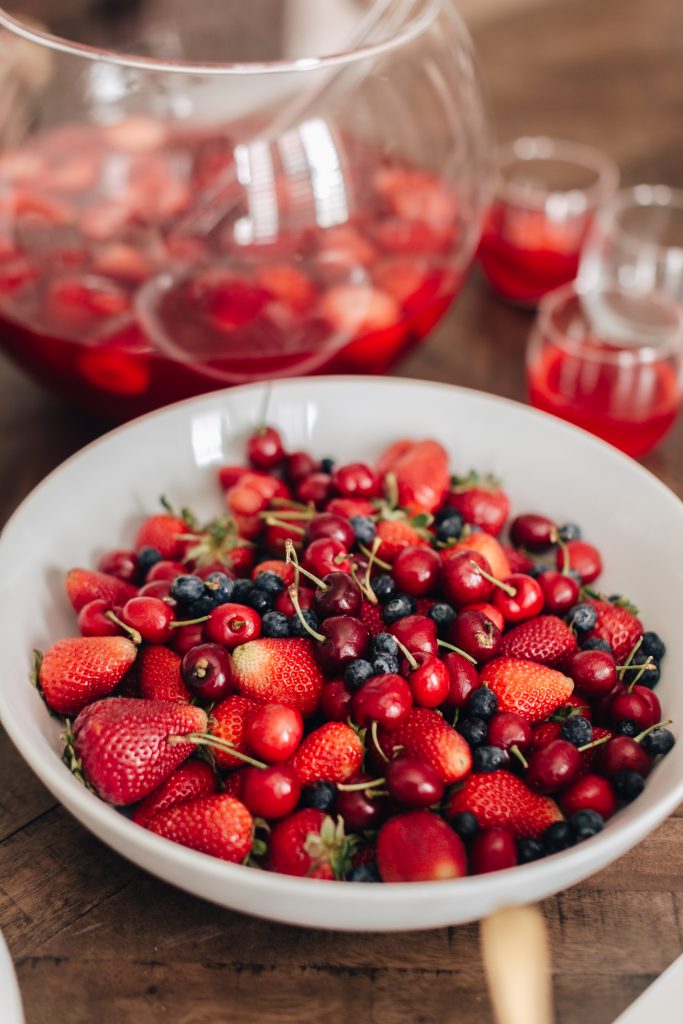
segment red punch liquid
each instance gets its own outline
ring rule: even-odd
[[[390,163],[354,140],[334,140],[343,163],[338,198],[331,200],[307,164],[296,178],[286,164],[296,156],[273,147],[265,179],[243,188],[232,175],[236,149],[228,127],[193,128],[134,118],[113,126],[64,127],[31,139],[22,149],[0,154],[0,343],[19,364],[78,404],[108,418],[122,419],[199,392],[256,379],[310,373],[382,373],[432,329],[462,286],[458,262],[462,213],[451,188],[433,174],[396,161]],[[207,191],[214,189],[219,216],[193,225],[192,213],[205,211]]]

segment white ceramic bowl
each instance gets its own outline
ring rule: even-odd
[[[543,861],[490,875],[447,882],[371,885],[297,879],[232,865],[182,847],[147,832],[85,790],[60,761],[59,724],[51,718],[27,680],[32,651],[76,630],[63,587],[64,572],[74,565],[91,565],[105,548],[130,543],[135,520],[156,509],[163,493],[179,506],[189,504],[208,516],[222,507],[213,469],[223,463],[242,459],[245,436],[264,419],[280,428],[288,446],[348,460],[370,459],[395,438],[435,436],[447,446],[456,472],[476,467],[502,477],[516,512],[538,511],[563,521],[577,521],[604,554],[606,589],[627,594],[640,605],[646,625],[661,632],[669,647],[659,691],[668,717],[683,720],[683,689],[676,678],[683,661],[680,609],[683,605],[683,561],[674,557],[683,535],[683,506],[672,493],[637,464],[584,432],[521,405],[451,386],[394,379],[352,378],[295,379],[265,387],[255,384],[205,396],[156,412],[117,430],[78,453],[41,483],[13,516],[0,540],[0,648],[4,656],[0,681],[0,717],[17,747],[47,787],[81,823],[114,849],[157,876],[218,904],[260,916],[307,926],[364,931],[428,928],[475,920],[502,906],[541,899],[596,872],[637,843],[683,800],[683,743],[677,745],[650,777],[644,795],[619,814],[598,837]]]
[[[24,1014],[17,980],[12,959],[3,936],[0,931],[0,1005],[2,1012],[0,1018],[4,1024],[24,1024]]]

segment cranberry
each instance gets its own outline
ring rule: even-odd
[[[445,788],[444,781],[435,769],[416,758],[403,754],[396,758],[387,765],[385,773],[387,788],[392,798],[404,807],[415,808],[422,808],[439,803],[443,796]]]
[[[244,605],[232,603],[227,603],[218,606],[211,612],[205,626],[206,639],[224,646],[231,650],[238,646],[251,640],[256,639],[261,635],[261,618],[255,610]]]
[[[316,472],[309,475],[300,481],[296,489],[296,495],[299,501],[305,503],[311,503],[319,508],[325,505],[332,492],[331,479],[330,475],[322,472]]]
[[[343,819],[347,829],[358,832],[377,827],[384,815],[384,808],[381,800],[373,797],[373,789],[347,790],[340,789],[337,794],[336,803],[336,811]],[[372,781],[371,776],[361,773],[357,773],[348,780],[349,785]]]
[[[443,657],[443,662],[448,669],[450,677],[449,693],[445,701],[448,707],[460,708],[464,707],[471,692],[481,685],[479,674],[476,667],[468,660],[456,652],[447,651]]]
[[[594,546],[580,540],[571,540],[562,548],[558,548],[556,555],[556,562],[558,569],[563,569],[565,565],[565,549],[568,562],[568,568],[578,572],[583,584],[591,583],[599,576],[603,568],[600,554]]]
[[[341,496],[351,498],[371,498],[379,496],[381,491],[379,478],[368,466],[362,463],[353,463],[341,466],[332,472],[332,484]]]
[[[349,520],[341,516],[327,512],[323,512],[311,519],[306,528],[305,543],[309,544],[313,541],[322,538],[332,538],[340,542],[347,551],[355,545],[355,534]]]
[[[530,756],[526,777],[527,784],[536,791],[545,794],[552,793],[574,781],[578,776],[582,768],[582,760],[578,748],[571,743],[561,739],[557,739],[540,749],[536,749]]]
[[[184,655],[181,667],[182,678],[188,688],[199,698],[207,702],[221,701],[235,689],[235,682],[231,657],[224,648],[212,643],[205,643],[194,647]]]
[[[283,460],[285,456],[285,451],[279,432],[271,427],[264,427],[254,433],[248,440],[246,448],[249,461],[258,469],[268,471],[277,467]]]
[[[320,707],[323,718],[327,721],[345,721],[350,717],[353,694],[347,689],[343,680],[338,679],[331,681],[324,685],[321,694]]]
[[[133,583],[137,580],[139,568],[137,555],[135,551],[117,549],[106,553],[101,557],[97,566],[99,571],[112,575],[124,581]]]
[[[490,563],[483,555],[476,551],[462,551],[448,558],[442,568],[442,588],[445,596],[452,604],[464,604],[486,600],[491,594],[495,585],[479,571],[480,567],[490,576],[492,572]]]
[[[548,746],[552,742],[560,738],[561,734],[561,723],[549,721],[540,724],[533,729],[532,740],[533,749],[541,749]]]
[[[590,697],[599,696],[610,692],[618,682],[617,671],[613,657],[606,652],[598,650],[585,650],[576,652],[570,656],[566,663],[566,672],[573,680],[577,688]]]
[[[422,597],[434,591],[438,583],[442,562],[436,551],[429,547],[416,545],[403,548],[397,555],[393,564],[393,576],[398,589],[415,597]]]
[[[617,801],[614,789],[610,781],[602,776],[591,774],[586,774],[579,778],[564,791],[559,799],[563,811],[568,816],[576,811],[588,809],[596,811],[606,820],[614,814],[617,808]]]
[[[334,674],[345,667],[349,661],[364,657],[369,645],[369,635],[366,627],[360,619],[346,615],[329,617],[321,624],[320,632],[326,639],[316,646],[315,653],[322,668],[329,674]]]
[[[375,721],[388,732],[396,728],[405,720],[413,704],[412,694],[409,686],[401,676],[390,673],[373,677],[354,695],[352,704],[354,720],[361,726],[366,726]]]
[[[265,769],[249,767],[241,772],[241,786],[240,799],[253,815],[270,820],[280,819],[292,813],[299,801],[301,790],[301,784],[295,771],[290,765],[278,764]]]
[[[549,549],[555,542],[557,527],[549,518],[535,514],[526,514],[515,517],[510,526],[510,537],[514,545],[525,548],[534,552],[540,552]]]
[[[247,747],[254,756],[269,763],[282,762],[288,760],[294,753],[300,744],[303,734],[303,720],[298,710],[286,705],[273,703],[260,706],[254,714],[249,723],[246,735]]]
[[[424,707],[435,708],[445,702],[450,692],[451,679],[448,667],[436,656],[423,652],[418,652],[413,655],[413,659],[417,662],[417,668],[410,672],[407,679],[410,686],[415,704]]]
[[[304,552],[303,567],[314,575],[320,578],[331,572],[338,571],[350,572],[351,566],[347,548],[336,539],[321,537],[308,545]]]
[[[519,715],[509,712],[498,712],[492,716],[488,723],[487,744],[500,748],[506,751],[515,746],[523,753],[530,748],[532,740],[532,729],[529,723]]]
[[[579,601],[580,589],[579,585],[574,578],[559,572],[549,570],[540,574],[537,579],[543,594],[545,611],[554,615],[563,616]]]
[[[627,719],[633,721],[639,729],[644,730],[661,721],[661,707],[657,696],[648,688],[636,684],[628,690],[624,690],[616,695],[610,704],[609,711],[610,720],[614,723]]]
[[[149,582],[140,587],[137,596],[142,597],[153,597],[161,599],[170,597],[171,580],[167,579],[161,579]]]
[[[153,597],[142,596],[129,599],[122,608],[122,620],[130,627],[138,632],[144,641],[156,644],[165,644],[172,635],[171,624],[174,619],[173,611],[163,600]]]
[[[78,615],[78,627],[82,636],[91,637],[118,636],[123,632],[122,627],[107,617],[106,613],[112,609],[110,603],[102,599],[95,599],[82,607]]]
[[[434,655],[438,654],[438,640],[436,623],[429,617],[421,615],[409,615],[391,624],[389,632],[412,653],[422,652]]]
[[[322,581],[328,589],[324,590],[319,589],[315,592],[314,605],[316,611],[321,618],[345,614],[354,616],[358,614],[362,606],[363,596],[359,585],[350,575],[341,571],[335,571],[326,574]]]
[[[652,759],[642,746],[633,739],[619,734],[598,748],[598,760],[599,770],[606,776],[611,779],[624,770],[632,770],[643,776],[648,776],[652,766]]]
[[[501,632],[505,629],[505,619],[501,611],[495,605],[485,602],[476,602],[476,603],[464,605],[460,611],[480,611],[494,623]]]
[[[499,828],[491,828],[486,830],[478,832],[473,839],[469,854],[470,869],[472,874],[483,874],[514,867],[518,864],[517,850],[515,840],[511,833]]]
[[[191,649],[201,644],[204,639],[204,623],[196,623],[191,625],[182,626],[174,630],[170,645],[175,652],[182,656]]]
[[[478,662],[487,662],[499,654],[502,642],[502,633],[493,622],[482,613],[478,611],[463,611],[458,614],[449,627],[448,638],[451,643],[472,657]]]
[[[148,572],[145,579],[146,583],[157,581],[172,581],[179,575],[186,573],[187,569],[182,563],[176,561],[166,560],[160,560],[153,565]]]
[[[506,578],[505,583],[512,588],[515,593],[511,594],[501,588],[497,588],[494,597],[494,603],[504,616],[506,622],[517,623],[538,615],[543,608],[543,592],[538,582],[528,575],[516,573]]]

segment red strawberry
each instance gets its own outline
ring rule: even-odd
[[[241,753],[247,753],[247,744],[246,739],[249,724],[258,707],[256,702],[246,697],[240,696],[231,696],[216,705],[212,710],[209,723],[211,734],[216,736],[228,742]],[[242,767],[245,761],[220,749],[214,748],[214,756],[217,767],[221,769],[228,769]]]
[[[508,544],[503,544],[502,546],[509,563],[511,573],[522,573],[527,574],[534,566],[534,562],[526,555],[523,552]]]
[[[427,708],[414,707],[402,724],[390,733],[380,731],[380,744],[387,755],[393,756],[399,746],[403,747],[406,754],[418,758],[438,772],[446,784],[462,779],[471,770],[472,762],[470,749],[463,737],[452,728],[438,712]]]
[[[156,789],[139,804],[133,816],[132,820],[143,827],[147,827],[152,818],[157,814],[181,803],[211,794],[216,791],[216,777],[214,771],[206,761],[190,760],[179,767]]]
[[[492,574],[499,580],[505,580],[511,573],[510,564],[502,546],[493,536],[484,532],[476,532],[455,544],[443,550],[441,556],[443,560],[447,560],[459,551],[466,550],[476,551],[484,556],[490,563]]]
[[[330,500],[325,507],[325,511],[347,518],[354,516],[372,516],[376,514],[376,509],[372,502],[364,499],[359,499],[336,497]]]
[[[396,815],[382,826],[377,841],[377,861],[380,874],[384,882],[412,882],[441,880],[461,877],[467,874],[467,855],[462,841],[442,819],[428,810],[417,810],[409,813]]]
[[[272,871],[295,876],[325,879],[343,878],[348,868],[354,843],[344,836],[343,822],[340,818],[335,825],[333,819],[317,809],[307,808],[296,812],[273,825],[269,838],[267,868]]]
[[[48,707],[62,715],[75,715],[87,705],[113,693],[137,657],[138,650],[131,640],[124,637],[80,637],[62,639],[50,647],[40,662],[37,681]]]
[[[510,503],[507,496],[490,477],[481,481],[476,473],[472,473],[447,495],[446,502],[448,507],[456,509],[467,523],[479,526],[483,530],[494,536],[498,536],[502,530],[510,511]]]
[[[360,613],[360,618],[367,629],[371,637],[373,637],[382,632],[387,632],[387,627],[382,616],[381,606],[378,604],[371,604],[368,600],[363,600]]]
[[[644,631],[642,624],[633,612],[622,605],[601,600],[590,600],[589,603],[595,607],[597,614],[597,623],[593,630],[588,633],[588,637],[597,637],[611,644],[617,664],[622,663]]]
[[[560,618],[550,615],[541,615],[518,624],[503,636],[501,651],[502,656],[526,659],[551,666],[556,666],[562,663],[565,658],[577,649],[576,635]]]
[[[448,455],[442,445],[432,439],[422,441],[399,441],[390,446],[381,456],[377,465],[378,472],[384,477],[390,473],[395,476],[398,487],[399,505],[413,512],[432,512],[442,504],[450,479],[448,469]]]
[[[150,831],[182,845],[230,862],[241,863],[252,849],[254,824],[251,814],[240,801],[226,794],[215,794],[177,805],[156,815],[148,825]]]
[[[420,534],[407,520],[394,519],[392,520],[381,520],[377,525],[377,535],[381,541],[377,554],[379,558],[392,563],[400,551],[406,547],[418,545],[426,545],[426,541]]]
[[[237,647],[233,652],[234,673],[238,692],[261,703],[282,703],[296,708],[305,716],[311,714],[317,709],[324,679],[314,657],[312,643],[305,639],[282,639],[260,638]]]
[[[191,695],[184,683],[180,672],[182,660],[180,656],[170,649],[164,646],[150,645],[143,648],[139,655],[139,676],[140,696],[144,699],[174,701],[190,703]]]
[[[230,772],[224,779],[223,784],[223,791],[236,798],[241,799],[242,788],[244,779],[244,768]]]
[[[251,573],[251,577],[255,580],[260,573],[268,572],[279,576],[287,586],[291,585],[294,581],[294,566],[281,560],[267,560],[261,562],[254,567]]]
[[[138,551],[145,547],[153,547],[159,551],[163,559],[176,560],[182,557],[187,543],[179,538],[189,532],[189,527],[185,521],[173,515],[161,514],[150,517],[143,522],[138,531],[135,540],[135,550]]]
[[[66,588],[69,599],[75,611],[79,612],[87,604],[94,600],[99,599],[107,601],[111,607],[124,604],[138,593],[138,588],[109,574],[87,569],[76,568],[69,571],[66,578]]]
[[[480,828],[498,827],[511,831],[517,838],[538,838],[550,824],[563,819],[562,811],[551,798],[533,793],[516,775],[504,770],[493,773],[472,774],[465,782],[462,788],[453,793],[446,808],[446,816],[450,821],[457,813],[468,812],[475,814]]]
[[[544,720],[566,701],[573,691],[573,681],[555,669],[530,661],[508,657],[499,657],[487,663],[481,670],[481,683],[487,686],[497,695],[499,711],[515,713],[533,723]]]
[[[363,760],[364,750],[363,744],[357,733],[349,726],[342,722],[327,722],[307,736],[291,758],[290,762],[304,786],[319,781],[338,783],[346,781],[360,769]]]
[[[121,698],[107,698],[87,707],[78,716],[73,726],[73,736],[69,745],[73,769],[84,777],[102,799],[115,805],[126,805],[137,802],[151,793],[197,748],[193,741],[176,741],[175,737],[206,731],[207,715],[201,708],[169,702]]]

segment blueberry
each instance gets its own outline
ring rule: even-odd
[[[327,474],[331,474],[333,471],[335,463],[334,458],[326,457],[320,460],[320,471]]]
[[[493,691],[484,686],[481,686],[471,691],[466,704],[468,714],[483,719],[487,720],[493,716],[496,712],[498,707],[497,697]]]
[[[379,654],[374,658],[372,663],[375,675],[392,674],[398,674],[399,670],[399,661],[397,657],[387,654]]]
[[[664,643],[658,635],[658,634],[652,631],[647,631],[643,633],[641,645],[639,649],[639,656],[646,658],[650,655],[657,663],[666,655],[666,648]]]
[[[436,530],[436,536],[437,540],[445,544],[460,538],[464,525],[464,521],[460,513],[452,509],[447,517],[441,520]]]
[[[634,721],[626,719],[622,719],[614,726],[614,732],[618,734],[633,738],[637,735],[639,731],[638,727]]]
[[[583,633],[588,632],[594,628],[597,622],[597,614],[596,609],[592,605],[585,603],[580,603],[573,606],[570,610],[566,618],[567,623],[571,627],[578,633]]]
[[[604,826],[604,819],[599,813],[591,809],[581,809],[570,815],[569,822],[578,841],[582,841],[591,837],[601,831]]]
[[[378,883],[382,881],[376,864],[374,863],[363,864],[351,869],[346,876],[346,881],[366,883]]]
[[[254,586],[251,580],[244,579],[235,580],[234,582],[232,594],[232,602],[243,604],[248,604],[252,593],[254,589]]]
[[[162,560],[162,556],[158,549],[149,545],[140,549],[137,554],[138,564],[138,569],[141,579],[145,579],[150,569],[157,563]]]
[[[185,607],[184,612],[185,616],[189,619],[201,618],[209,614],[216,606],[213,597],[205,592],[203,596]]]
[[[399,648],[395,637],[391,634],[387,632],[381,632],[376,635],[372,642],[372,650],[375,655],[386,654],[394,657],[398,657]]]
[[[374,521],[367,516],[351,516],[349,520],[354,532],[357,543],[370,547],[376,535],[376,527]]]
[[[325,781],[319,781],[303,788],[300,801],[301,806],[307,808],[313,808],[326,812],[332,810],[336,800],[337,790],[335,784]]]
[[[375,673],[373,665],[369,662],[361,658],[357,658],[347,664],[344,670],[344,682],[349,690],[355,691],[361,688]]]
[[[455,611],[450,604],[440,602],[433,605],[429,610],[427,614],[436,624],[438,629],[445,629],[452,622],[455,617]]]
[[[199,577],[192,575],[179,575],[172,582],[170,588],[170,595],[181,607],[185,608],[205,596],[205,590],[204,581]]]
[[[644,786],[644,779],[638,772],[628,769],[624,769],[615,775],[613,781],[614,788],[618,797],[622,802],[629,803],[642,793]]]
[[[288,638],[290,635],[290,621],[286,615],[276,611],[267,611],[262,618],[262,636],[270,638]]]
[[[412,596],[405,594],[399,594],[390,599],[383,609],[383,620],[389,625],[405,617],[415,614],[416,608],[416,604],[415,600]]]
[[[506,756],[504,751],[501,747],[484,745],[474,750],[473,759],[474,771],[486,773],[494,772],[500,769],[504,766],[506,760]]]
[[[485,744],[487,737],[488,727],[486,722],[480,718],[472,717],[464,719],[458,723],[457,727],[458,731],[472,749],[474,749]]]
[[[530,863],[545,856],[545,852],[543,846],[539,841],[529,838],[521,838],[517,840],[518,864]]]
[[[667,754],[673,747],[676,741],[672,733],[667,728],[657,728],[645,736],[642,741],[642,745],[650,755],[654,757]]]
[[[465,810],[455,815],[451,822],[451,826],[456,834],[466,843],[472,840],[478,832],[479,827],[478,822],[474,814]]]
[[[543,573],[547,571],[547,567],[541,564],[537,565],[532,565],[529,569],[525,570],[526,575],[528,575],[533,578],[536,579]]]
[[[249,606],[255,610],[258,614],[262,616],[273,609],[275,599],[275,595],[271,592],[254,588],[249,599]]]
[[[570,717],[563,722],[560,732],[562,738],[576,746],[580,747],[592,741],[592,724],[585,718],[579,715]]]
[[[285,589],[285,585],[284,581],[280,576],[273,572],[264,571],[258,574],[254,582],[255,588],[275,595],[276,596]]]
[[[293,615],[289,620],[290,637],[310,639],[310,635],[302,623],[297,615]],[[302,615],[307,624],[317,632],[319,623],[316,615],[311,609],[302,609]]]
[[[396,585],[392,576],[385,574],[379,574],[373,578],[371,583],[372,589],[380,603],[385,604],[392,598],[396,590]]]
[[[206,593],[212,598],[215,606],[230,602],[233,598],[235,584],[233,580],[224,573],[219,572],[215,572],[206,577],[204,581]]]
[[[614,654],[613,650],[610,644],[602,638],[596,637],[581,639],[580,644],[582,650],[600,650],[612,655]]]
[[[660,679],[661,675],[660,668],[657,662],[651,661],[645,669],[641,672],[643,661],[640,657],[640,652],[637,652],[635,659],[636,665],[629,667],[623,671],[622,679],[626,685],[635,682],[636,678],[638,683],[652,689],[656,686]]]
[[[559,539],[565,543],[575,540],[581,539],[582,534],[581,529],[576,523],[566,523],[559,527],[558,534]]]
[[[544,851],[548,854],[559,852],[570,847],[575,844],[576,838],[571,825],[566,821],[557,821],[550,825],[544,832],[541,839]]]

